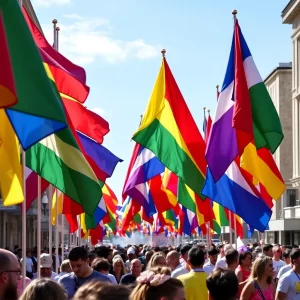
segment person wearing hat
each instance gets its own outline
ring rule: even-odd
[[[127,253],[128,259],[125,264],[128,272],[129,270],[130,272],[130,265],[131,261],[137,258],[136,252],[134,248],[133,247],[129,247],[127,250]]]
[[[53,280],[58,274],[52,271],[52,267],[53,261],[51,255],[46,253],[42,253],[40,257],[40,270],[41,278],[49,278]],[[34,279],[37,278],[37,273],[34,273]]]

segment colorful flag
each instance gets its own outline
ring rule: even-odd
[[[50,68],[51,72],[56,79],[56,84],[59,91],[65,95],[77,100],[82,103],[84,103],[89,93],[89,87],[86,86],[86,73],[84,69],[74,64],[62,55],[49,44],[43,34],[39,30],[24,8],[23,7],[23,12],[25,19],[33,37],[36,44],[40,52],[40,54],[45,65]]]
[[[201,189],[204,183],[204,175],[206,168],[206,163],[204,157],[205,145],[203,139],[179,89],[166,60],[163,59],[160,71],[158,76],[145,114],[141,123],[140,127],[133,137],[135,141],[153,152],[156,156],[166,167],[180,178],[195,192],[200,195]]]
[[[206,160],[212,175],[215,182],[222,176],[236,157],[244,152],[245,147],[254,143],[256,149],[265,148],[274,153],[277,148],[283,139],[283,135],[279,117],[272,101],[256,67],[249,49],[243,36],[237,21],[236,21],[230,56],[224,81],[217,106],[215,117],[206,151]]]
[[[66,121],[63,107],[59,98],[48,79],[46,74],[39,54],[23,16],[17,1],[2,1],[0,5],[1,16],[0,21],[1,57],[2,75],[7,79],[0,78],[0,90],[3,96],[8,93],[8,101],[11,102],[14,98],[18,100],[17,103],[6,110],[7,115],[21,144],[23,149],[26,150],[32,145],[47,136],[66,127]],[[2,99],[0,105],[2,106]]]
[[[4,206],[16,205],[23,202],[24,198],[22,182],[22,167],[20,163],[20,149],[18,140],[12,127],[8,119],[4,109],[0,109],[0,176],[0,194],[1,194]]]

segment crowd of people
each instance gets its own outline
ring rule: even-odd
[[[4,249],[0,249],[0,300],[36,300],[40,299],[45,300],[51,299],[62,300],[71,299],[80,300],[87,299],[94,300],[98,299],[103,300],[113,299],[124,300],[234,300],[300,300],[300,250],[298,246],[266,245],[262,243],[245,246],[238,250],[230,244],[213,245],[209,248],[202,244],[187,244],[176,247],[152,247],[148,245],[130,245],[125,248],[119,246],[103,245],[89,251],[86,247],[74,247],[67,253],[59,252],[60,271],[56,274],[56,259],[55,254],[50,254],[45,250],[40,256],[40,278],[37,280],[37,260],[34,249],[26,251],[26,262],[21,259],[22,250],[18,249],[11,251]],[[24,262],[26,266],[26,286],[22,287],[21,269]]]

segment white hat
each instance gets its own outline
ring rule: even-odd
[[[127,255],[131,254],[135,254],[135,251],[133,247],[129,247],[127,251]]]
[[[42,253],[44,254],[41,254],[40,259],[40,267],[43,268],[52,268],[52,265],[53,261],[51,255],[46,253]]]

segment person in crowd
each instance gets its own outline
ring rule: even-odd
[[[281,260],[282,254],[282,252],[280,246],[276,245],[277,246],[274,246],[272,250],[273,252],[273,260],[274,274],[274,278],[276,278],[278,273],[280,269],[286,265],[286,263],[285,262]]]
[[[111,274],[109,274],[110,265],[107,259],[101,258],[96,258],[93,262],[92,266],[91,266],[93,269],[94,270],[108,276],[113,284],[117,284],[117,282],[115,276]]]
[[[263,246],[263,254],[266,256],[273,258],[273,246],[271,244],[267,244]]]
[[[245,252],[241,252],[239,255],[239,264],[237,268],[236,269],[235,273],[238,279],[239,283],[239,284],[243,282],[247,281],[251,273],[252,257],[252,256],[251,252],[247,251]]]
[[[225,257],[225,252],[224,247],[225,245],[223,244],[219,244],[221,245],[218,245],[217,249],[219,253],[217,259],[217,261],[224,257]]]
[[[89,265],[91,266],[93,262],[93,260],[97,258],[98,257],[97,254],[93,253],[88,253]]]
[[[185,288],[186,300],[201,299],[207,299],[208,291],[206,285],[206,281],[207,275],[203,269],[205,259],[205,255],[203,250],[202,250],[197,247],[194,247],[189,250],[188,255],[188,263],[191,270],[188,274],[180,275],[177,279],[181,280]]]
[[[0,248],[0,299],[18,300],[17,287],[18,281],[22,272],[20,266],[19,262],[16,256],[11,252]]]
[[[148,269],[153,268],[159,266],[166,266],[167,264],[165,256],[166,255],[162,252],[156,252],[151,258],[148,264]]]
[[[225,253],[225,256],[227,268],[235,272],[235,271],[239,264],[239,255],[238,251],[233,248],[229,248]]]
[[[154,251],[150,250],[147,250],[145,253],[145,260],[144,269],[147,269],[148,264],[151,259],[152,255],[153,257]]]
[[[278,272],[276,277],[276,281],[278,284],[278,280],[282,277],[281,276],[287,272],[292,269],[292,265],[290,255],[292,250],[288,248],[287,247],[283,254],[283,260],[285,261],[286,265],[284,267],[280,268],[279,272]]]
[[[142,273],[137,279],[137,285],[131,294],[130,299],[131,300],[186,300],[185,294],[184,287],[181,281],[177,279],[171,277],[171,273],[169,269],[165,267],[155,267],[157,268],[150,269]]]
[[[238,291],[239,283],[238,285],[238,280],[234,272],[228,269],[224,269],[218,268],[211,273],[206,280],[206,284],[209,292],[209,299],[214,300],[235,300],[237,299]]]
[[[20,279],[18,280],[17,287],[17,293],[18,297],[20,297],[27,286],[30,284],[31,280],[30,278],[26,277],[25,280],[25,286],[23,289],[23,279],[21,275],[20,274]]]
[[[65,289],[67,292],[69,299],[73,297],[78,288],[84,284],[92,280],[96,280],[110,283],[111,281],[108,276],[105,275],[93,270],[89,265],[88,255],[86,249],[82,247],[74,247],[70,252],[68,257],[73,273],[67,274],[61,277],[58,281]]]
[[[221,257],[217,262],[215,266],[216,270],[218,268],[223,268],[223,269],[227,268],[226,259],[226,254],[231,248],[232,250],[232,246],[229,244],[225,244],[224,247],[224,256]]]
[[[58,274],[53,271],[52,270],[53,263],[51,255],[47,253],[43,253],[40,257],[40,272],[41,278],[49,278],[53,280],[55,279],[55,278]],[[33,276],[34,279],[38,278],[37,277],[37,273],[34,273]]]
[[[251,273],[248,282],[243,289],[241,295],[240,300],[262,300],[260,299],[269,300],[274,300],[275,290],[275,285],[273,282],[273,261],[271,257],[267,256],[263,256],[258,258],[254,261]]]
[[[131,261],[130,266],[130,273],[123,275],[120,281],[120,284],[128,285],[132,285],[136,283],[136,278],[141,274],[142,268],[142,264],[139,259],[135,259]]]
[[[179,270],[177,269],[181,268],[180,259],[180,254],[175,250],[173,250],[169,252],[166,257],[166,261],[168,266],[171,270],[172,271],[171,277],[173,277],[172,274],[174,274],[174,271]]]
[[[293,249],[290,256],[291,257],[292,269],[288,271],[283,275],[280,278],[278,282],[276,296],[275,300],[296,300],[300,299],[300,249]]]
[[[60,267],[60,272],[57,276],[56,275],[54,279],[57,283],[59,279],[63,276],[72,272],[72,269],[71,268],[69,259],[65,259],[67,260],[63,260]]]
[[[17,254],[17,250],[20,248],[18,247],[20,246],[16,245],[15,244],[13,252],[16,256]]]
[[[126,274],[126,268],[124,263],[121,257],[119,256],[115,256],[113,260],[113,271],[112,275],[114,275],[117,282],[118,283],[119,283],[122,277],[122,276]]]
[[[129,300],[130,294],[130,289],[123,285],[117,285],[109,284],[97,281],[92,281],[79,288],[75,295],[73,299],[76,300],[99,300],[97,299],[106,300]]]
[[[212,247],[212,248],[208,250],[208,262],[205,263],[203,267],[204,270],[208,275],[212,273],[215,267],[217,260],[218,254],[218,250],[214,247]]]
[[[28,285],[19,300],[67,300],[67,296],[63,288],[57,283],[47,278],[43,278],[41,279],[37,279],[33,281]]]
[[[25,264],[26,268],[26,277],[31,278],[29,279],[33,279],[33,275],[34,267],[33,260],[31,259],[32,253],[30,249],[27,249],[26,254]],[[20,261],[21,263],[23,266],[23,259],[22,257]]]
[[[181,263],[181,268],[179,268],[173,272],[171,276],[174,278],[176,278],[181,275],[187,274],[190,271],[189,268],[187,261],[188,257],[188,254],[189,250],[193,247],[190,245],[185,245],[180,248],[181,259],[180,257]]]

